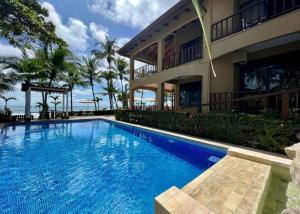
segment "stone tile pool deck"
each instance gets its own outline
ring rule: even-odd
[[[227,156],[218,163],[206,171],[200,176],[185,186],[182,191],[198,202],[203,207],[207,210],[206,213],[259,213],[262,208],[262,202],[266,192],[265,189],[267,187],[271,172],[271,166],[227,155]],[[167,200],[160,199],[167,193],[164,193],[156,198],[156,203],[157,213],[178,213],[178,210],[182,208],[186,202],[179,203],[174,199],[179,197],[175,195]],[[170,207],[170,201],[173,201],[174,205]],[[193,212],[197,212],[197,206]],[[160,210],[164,210],[166,212],[161,212]],[[188,212],[180,212],[184,214]]]
[[[108,120],[133,126],[191,140],[197,142],[227,149],[227,155],[223,159],[189,183],[184,188],[180,189],[173,187],[156,197],[155,202],[155,210],[157,214],[163,214],[174,213],[178,214],[197,213],[201,214],[234,213],[271,213],[279,213],[285,206],[288,200],[284,193],[288,189],[289,177],[289,167],[293,161],[283,156],[238,146],[184,135],[176,133],[143,126],[118,121],[112,116],[92,116],[90,117],[79,117],[69,119],[71,120],[82,120],[101,119]]]

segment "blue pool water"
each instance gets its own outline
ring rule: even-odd
[[[225,155],[225,151],[220,149],[206,146],[198,146],[193,143],[143,130],[126,126],[95,120],[96,121],[60,123],[52,124],[45,123],[30,125],[9,126],[3,129],[0,136],[0,213],[118,213],[153,213],[154,198],[172,186],[182,187],[216,162]]]

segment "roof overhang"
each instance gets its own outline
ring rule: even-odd
[[[191,0],[180,0],[180,1],[168,10],[143,30],[121,48],[118,50],[118,54],[119,54],[126,57],[130,57],[130,51],[134,50],[136,48],[141,44],[144,43],[147,38],[151,37],[152,34],[160,31],[158,29],[167,24],[167,22],[170,18],[171,17],[176,18],[176,15],[181,13],[185,11],[187,9],[186,6],[191,3]],[[206,10],[204,6],[203,5],[202,0],[199,0],[199,3],[204,11],[206,12]]]
[[[70,90],[69,88],[57,87],[49,87],[33,84],[27,85],[29,84],[22,84],[21,90],[24,92],[26,92],[30,87],[31,91],[40,92],[57,93],[64,94],[69,92]]]

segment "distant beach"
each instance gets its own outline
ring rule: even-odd
[[[10,105],[8,106],[12,112],[13,115],[23,115],[25,111],[25,106],[21,105]],[[90,104],[91,105],[73,106],[73,111],[92,111],[94,110],[94,106]],[[31,112],[32,114],[37,113],[38,115],[40,109],[35,106],[31,106]],[[62,106],[61,105],[57,107],[57,111],[61,111],[62,110]],[[54,106],[49,106],[49,110],[51,111],[52,109],[54,112]],[[107,108],[107,107],[100,106],[100,109]],[[1,104],[0,109],[3,109],[3,107]],[[69,105],[69,111],[71,110]]]

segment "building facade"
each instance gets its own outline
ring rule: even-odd
[[[212,73],[206,45],[203,38],[203,33],[199,19],[193,6],[191,0],[181,0],[136,36],[119,50],[119,54],[130,58],[130,107],[135,108],[134,91],[140,89],[153,91],[156,95],[155,109],[163,110],[164,109],[180,111],[219,111],[230,110],[233,106],[243,108],[247,111],[269,108],[283,111],[284,108],[294,105],[298,108],[299,102],[299,94],[297,90],[287,93],[285,89],[293,77],[293,72],[299,71],[300,63],[300,0],[206,0],[200,1],[205,30],[209,41],[216,77]],[[135,68],[135,60],[147,63],[141,68]],[[165,96],[170,97],[172,105],[166,106]]]

